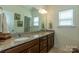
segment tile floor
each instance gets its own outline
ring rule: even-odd
[[[48,52],[51,53],[72,53],[72,49],[64,48],[61,49],[57,48],[53,48]]]

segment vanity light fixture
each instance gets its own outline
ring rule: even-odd
[[[43,14],[47,14],[47,11],[45,9],[41,9],[40,7],[39,12],[39,13]]]

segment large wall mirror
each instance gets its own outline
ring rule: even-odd
[[[3,5],[5,6],[0,6],[4,9],[4,13],[6,17],[8,27],[8,31],[11,33],[15,33],[19,32],[17,33],[22,32],[29,32],[40,31],[42,26],[41,27],[41,23],[43,23],[41,19],[43,18],[40,16],[40,14],[37,9],[30,6],[24,6],[26,7],[17,5],[14,6],[10,5]]]

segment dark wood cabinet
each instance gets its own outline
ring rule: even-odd
[[[40,38],[40,53],[43,52],[47,52],[47,36],[43,36],[45,37]]]
[[[35,45],[32,47],[28,49],[27,48],[27,53],[39,53],[39,44]]]
[[[36,49],[37,52],[37,49],[36,49],[37,47],[39,47],[39,39],[35,39],[29,42],[27,42],[23,44],[11,48],[13,48],[8,49],[1,52],[4,52],[4,53],[24,53],[24,52],[28,52],[29,50],[34,50],[35,51],[35,49]],[[39,51],[39,48],[38,48]],[[30,51],[33,52],[33,51]],[[35,47],[33,48],[33,47]],[[34,48],[36,48],[34,49]],[[28,49],[30,49],[28,50]]]
[[[21,52],[24,53],[39,53],[39,39],[35,39],[37,40],[34,40],[30,42],[28,43],[30,43],[30,47],[26,49],[23,51]]]
[[[52,33],[38,38],[36,39],[34,39],[28,42],[26,42],[17,46],[13,47],[10,48],[0,52],[7,53],[45,53],[49,51],[54,45],[54,33]]]
[[[19,45],[15,47],[13,47],[2,52],[9,53],[19,53],[28,48],[29,46],[28,47],[29,43],[24,43],[26,44]]]
[[[47,48],[44,48],[44,49],[39,52],[41,53],[47,53]]]
[[[47,40],[43,40],[45,41],[40,42],[40,50],[45,49],[43,48],[47,48]]]
[[[53,33],[49,35],[48,36],[48,52],[54,45],[54,34]]]

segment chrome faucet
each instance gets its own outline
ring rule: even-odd
[[[21,38],[21,34],[17,34],[19,38],[20,36]]]

